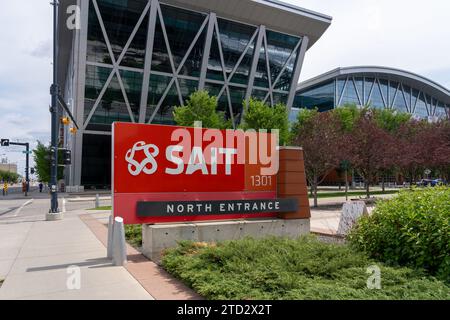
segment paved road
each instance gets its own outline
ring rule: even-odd
[[[48,210],[50,205],[50,196],[47,194],[36,191],[30,193],[28,197],[24,197],[22,194],[18,195],[9,195],[5,197],[0,197],[0,224],[5,223],[32,221],[38,221],[45,220],[45,214]],[[70,211],[94,208],[95,206],[95,202],[93,197],[88,198],[70,197],[68,195],[62,194],[59,198],[59,207],[61,211]],[[99,202],[101,206],[106,206],[111,204],[111,200],[103,200]],[[69,201],[75,198],[82,201]]]

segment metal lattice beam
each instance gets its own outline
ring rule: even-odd
[[[144,63],[144,70],[142,86],[141,94],[139,123],[144,123],[146,118],[147,105],[148,99],[148,93],[150,80],[151,64],[153,52],[154,44],[154,37],[156,25],[157,9],[156,4],[157,0],[149,0],[151,5],[149,15],[149,21],[147,33],[146,46],[146,51]]]
[[[118,68],[124,57],[135,36],[143,21],[150,7],[150,1],[146,6],[143,11],[136,25],[126,43],[119,57],[116,61],[112,48],[98,5],[97,0],[92,0],[93,6],[99,22],[105,42],[107,46],[108,52],[113,65],[113,68],[106,82],[92,108],[84,124],[83,129],[86,129],[92,117],[95,113],[103,97],[111,82],[114,75],[116,75],[118,80],[119,85],[131,120],[135,123],[135,118],[132,112],[124,86]]]
[[[252,94],[255,76],[257,68],[259,61],[262,42],[263,37],[265,33],[265,26],[261,25],[258,30],[258,37],[256,41],[255,47],[254,54],[252,61],[249,78],[247,90],[245,98],[246,104],[248,104],[248,102]],[[246,109],[244,106],[243,110],[243,114],[242,117],[245,113]]]
[[[175,81],[175,83],[179,100],[181,105],[184,105],[178,79],[180,73],[184,65],[207,24],[210,21],[211,17],[206,17],[202,24],[202,25],[191,43],[180,64],[176,70],[169,40],[167,34],[163,14],[158,3],[157,8],[159,20],[163,31],[163,35],[166,47],[171,65],[172,71],[172,78],[160,99],[148,122],[149,124],[153,121],[161,107],[165,99],[172,88]]]

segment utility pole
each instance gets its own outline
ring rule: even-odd
[[[49,186],[51,195],[51,204],[47,220],[54,220],[59,213],[58,202],[57,177],[58,169],[59,126],[58,98],[60,89],[58,83],[58,9],[59,5],[58,0],[54,0],[52,3],[53,7],[53,83],[50,88],[51,100],[51,105],[50,109],[51,115],[51,161],[50,184]]]
[[[58,169],[59,165],[58,158],[58,151],[62,150],[64,154],[63,159],[64,166],[66,165],[70,165],[71,159],[71,154],[70,150],[62,149],[59,148],[59,132],[60,120],[65,125],[69,124],[71,119],[75,127],[68,130],[72,133],[76,133],[79,128],[70,110],[60,93],[60,89],[58,81],[58,71],[59,63],[58,59],[59,37],[58,33],[59,9],[59,5],[58,0],[53,0],[52,4],[53,6],[53,83],[50,88],[51,100],[51,105],[50,109],[51,115],[51,164],[50,181],[51,205],[47,219],[49,221],[62,219],[62,215],[59,210],[58,203],[58,188],[57,184],[58,180]],[[62,114],[59,113],[60,107],[67,113],[69,118],[61,118]]]
[[[30,173],[29,162],[30,148],[29,143],[27,143],[25,144],[26,150],[26,169],[25,167],[26,175],[26,183],[25,196],[28,196],[29,188],[30,184],[29,171]]]

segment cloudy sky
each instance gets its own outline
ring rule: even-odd
[[[450,89],[450,1],[446,0],[313,0],[284,0],[293,4],[329,15],[333,17],[333,23],[326,33],[307,53],[301,77],[304,80],[337,67],[357,65],[379,65],[399,68],[422,74]],[[50,100],[49,91],[51,80],[51,50],[52,10],[48,0],[23,0],[21,1],[3,1],[0,13],[0,137],[10,138],[16,141],[29,142],[35,145],[36,140],[49,142],[50,115],[48,109]],[[10,161],[18,163],[20,172],[24,171],[23,160],[24,156],[19,148],[0,148],[0,158],[7,156]]]

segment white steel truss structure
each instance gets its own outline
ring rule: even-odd
[[[111,64],[97,61],[86,61],[87,66],[107,68],[111,70],[91,109],[82,117],[84,121],[80,135],[84,132],[92,134],[110,134],[106,132],[94,131],[87,129],[113,79],[116,76],[131,122],[146,123],[152,123],[170,91],[175,87],[180,105],[184,104],[180,80],[193,80],[198,81],[198,90],[204,89],[206,84],[223,85],[216,96],[219,101],[224,95],[229,111],[229,115],[234,125],[238,123],[242,114],[237,115],[233,110],[231,95],[232,91],[231,87],[246,89],[245,100],[249,100],[255,90],[260,90],[266,92],[263,100],[273,106],[276,102],[273,94],[280,94],[285,96],[285,103],[289,109],[292,105],[305,53],[308,46],[308,36],[298,37],[298,41],[295,46],[276,77],[272,79],[274,73],[269,62],[269,53],[270,49],[267,38],[267,31],[264,25],[256,26],[253,34],[230,73],[225,72],[230,66],[225,64],[218,18],[214,12],[204,13],[204,20],[178,66],[175,64],[168,32],[160,2],[156,0],[149,0],[122,50],[121,54],[116,58],[98,3],[99,0],[88,0],[94,8],[108,52]],[[144,67],[138,68],[122,65],[123,60],[140,27],[148,16],[148,28]],[[155,32],[158,24],[162,31],[171,69],[170,73],[152,70],[152,60]],[[121,71],[129,71],[138,73],[142,75],[142,86],[141,97],[138,111],[133,112],[124,82],[121,75]],[[196,77],[180,73],[192,51],[204,33],[206,34],[200,76]],[[149,84],[151,75],[158,75],[172,77],[153,110],[148,109]],[[224,81],[214,80],[206,78],[211,48],[215,44],[219,49],[221,67]],[[250,49],[254,53],[247,84],[237,83],[232,83],[233,77]],[[265,69],[269,83],[269,88],[254,86],[254,79],[261,55],[265,55]],[[276,88],[285,72],[291,66],[292,75],[289,90]],[[78,105],[83,101],[82,96],[78,98]],[[235,119],[238,115],[239,119]]]
[[[345,77],[340,77],[334,80],[335,94],[334,99],[335,103],[334,108],[349,103],[354,103],[360,106],[371,105],[372,107],[381,108],[394,109],[414,114],[420,117],[450,117],[450,105],[446,105],[423,90],[416,89],[398,81],[392,81],[388,79],[376,76],[361,77],[359,76],[348,75]],[[380,98],[382,103],[374,103],[375,95]],[[339,81],[343,86],[338,85]]]
[[[102,141],[108,141],[101,138],[112,135],[107,117],[116,118],[112,121],[128,121],[134,123],[160,123],[166,119],[168,104],[183,105],[188,95],[196,90],[206,89],[219,100],[219,107],[231,119],[234,126],[238,125],[245,110],[241,103],[253,97],[263,100],[272,106],[279,102],[284,102],[289,110],[292,106],[304,58],[310,39],[299,30],[299,34],[289,34],[270,29],[264,25],[249,24],[244,21],[236,21],[207,10],[201,11],[179,7],[156,0],[111,1],[107,0],[76,0],[80,7],[80,28],[74,35],[71,56],[65,78],[65,97],[69,100],[80,129],[74,136],[65,135],[65,145],[73,150],[74,160],[67,173],[67,185],[82,185],[85,170],[91,166],[83,164],[95,137]],[[189,39],[184,39],[181,51],[174,32],[174,17],[166,14],[170,11],[183,10],[199,17],[194,30],[189,30]],[[289,38],[288,44],[278,51],[278,35]],[[190,74],[194,54],[199,59],[196,71]],[[162,58],[167,66],[163,69],[155,68],[155,61]],[[132,16],[124,14],[129,8],[124,9],[123,5],[131,6]],[[243,34],[232,38],[233,32],[240,32],[243,28]],[[139,63],[129,63],[134,59],[138,56]],[[261,77],[268,83],[261,86]],[[126,23],[123,29],[119,29],[122,22]],[[130,75],[136,78],[134,82],[129,79]],[[227,30],[228,23],[234,26]],[[165,48],[161,58],[161,47]],[[91,144],[86,148],[88,139]],[[181,23],[175,18],[175,24]],[[167,82],[158,82],[160,78]],[[154,82],[158,88],[156,94]],[[211,77],[210,72],[217,72]],[[185,28],[193,28],[191,24]],[[315,42],[314,35],[311,41]]]

